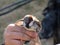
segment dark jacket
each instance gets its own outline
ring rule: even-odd
[[[43,14],[45,17],[42,21],[42,29],[40,33],[39,34],[40,38],[43,39],[47,39],[53,37],[51,36],[55,36],[56,37],[58,42],[60,43],[60,38],[59,40],[60,36],[60,32],[59,34],[60,30],[60,0],[49,0],[47,7],[43,10]]]

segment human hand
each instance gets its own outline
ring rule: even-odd
[[[23,42],[27,40],[31,40],[29,39],[34,38],[36,37],[36,32],[27,31],[24,27],[21,26],[19,27],[14,24],[11,24],[7,26],[4,32],[4,37],[5,45],[23,45]]]

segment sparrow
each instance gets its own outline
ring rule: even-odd
[[[23,26],[29,30],[29,31],[33,31],[40,32],[41,27],[41,23],[35,16],[31,15],[25,15],[22,19],[18,20],[15,24],[19,26]],[[22,25],[21,23],[22,21]]]
[[[15,24],[19,26],[23,26],[27,29],[29,30],[27,31],[34,31],[38,33],[40,32],[41,27],[41,23],[35,16],[31,15],[25,15],[22,19],[18,20]],[[25,44],[26,44],[31,41],[25,41],[24,45]],[[21,22],[22,22],[22,23],[21,24]]]

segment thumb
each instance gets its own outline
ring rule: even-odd
[[[38,36],[37,32],[31,31],[25,31],[25,35],[26,34],[32,38],[36,38],[37,34]]]

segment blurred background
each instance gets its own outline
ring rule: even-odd
[[[46,7],[47,3],[48,0],[35,0],[31,2],[13,11],[5,15],[1,16],[0,17],[0,45],[1,45],[1,44],[3,41],[3,33],[5,29],[8,24],[16,22],[17,20],[22,18],[23,16],[28,14],[32,14],[37,17],[40,21],[44,18],[42,14],[43,9]],[[2,8],[17,1],[19,0],[0,0],[0,8]],[[0,12],[1,12],[1,11],[0,10]]]

